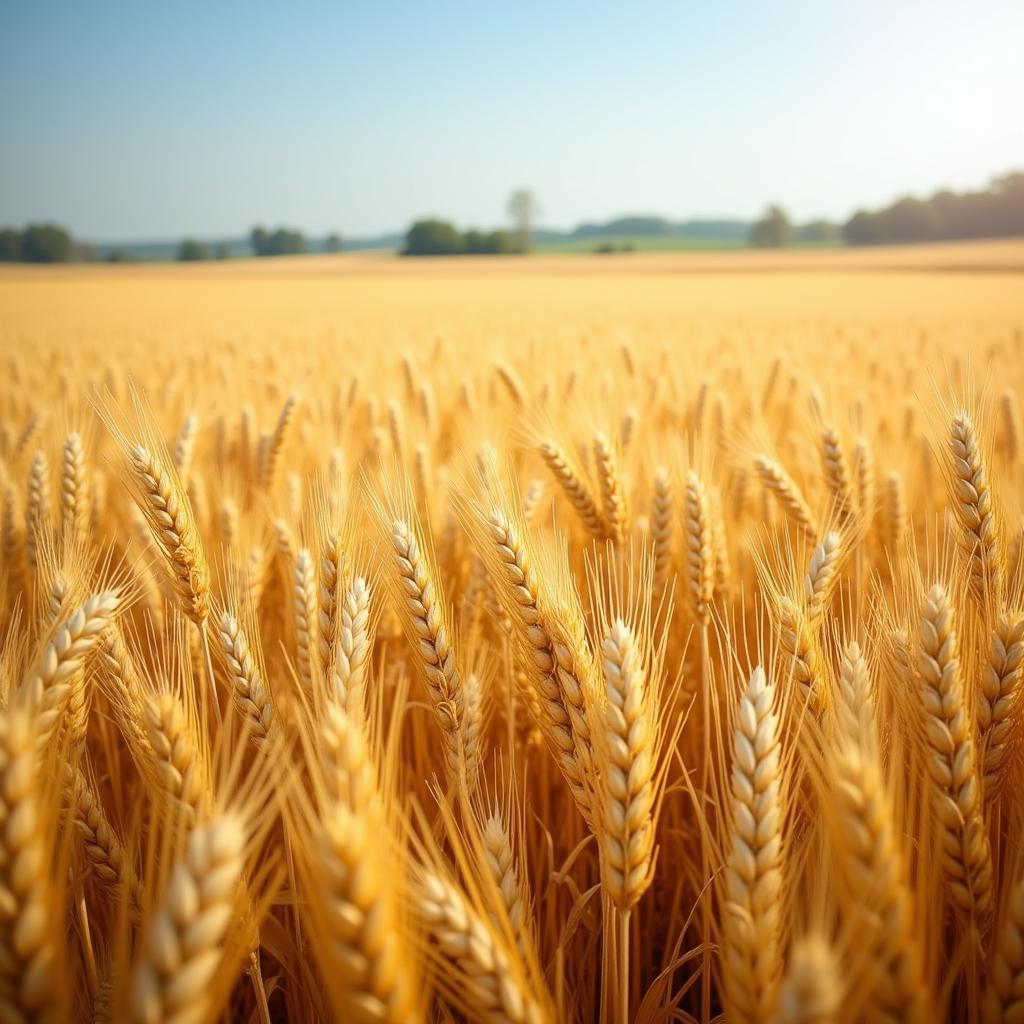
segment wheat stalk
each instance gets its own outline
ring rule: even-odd
[[[817,538],[819,532],[814,515],[797,485],[781,466],[765,454],[759,454],[755,459],[755,469],[764,483],[775,497],[791,522],[812,538]]]
[[[84,451],[80,435],[76,432],[71,432],[67,436],[63,449],[61,492],[62,531],[64,536],[71,539],[77,549],[81,549],[86,543],[89,527],[89,482]]]
[[[1014,725],[1013,714],[1018,702],[1022,676],[1024,672],[1024,616],[1019,615],[1012,617],[1002,614],[992,633],[989,657],[982,669],[978,697],[978,747],[986,797],[992,800],[998,793],[1003,765],[1013,741]]]
[[[992,866],[988,840],[981,812],[981,793],[968,710],[963,697],[952,608],[946,590],[936,583],[922,600],[920,624],[919,689],[925,717],[925,733],[929,748],[928,765],[940,835],[939,855],[951,897],[958,908],[981,926],[992,905]]]
[[[972,420],[965,411],[959,411],[952,419],[948,444],[951,462],[951,485],[954,511],[961,527],[962,544],[968,559],[972,592],[980,599],[985,595],[998,592],[1004,568],[1004,559],[984,457]]]
[[[608,628],[603,645],[603,659],[606,701],[604,708],[600,748],[605,754],[599,773],[602,783],[602,800],[597,833],[601,844],[603,885],[608,895],[622,913],[628,913],[643,895],[651,881],[654,828],[652,813],[655,800],[655,736],[641,656],[633,632],[620,618]]]
[[[836,428],[830,424],[824,428],[821,441],[822,447],[822,463],[826,483],[832,495],[837,516],[842,520],[849,518],[854,508],[854,501],[848,466]]]
[[[781,788],[781,764],[777,717],[773,710],[774,690],[760,666],[754,669],[739,702],[734,730],[731,824],[724,876],[724,935],[722,961],[725,1006],[730,1017],[739,1020],[764,1021],[768,1019],[775,1001],[780,969],[780,935],[782,920],[783,811]]]
[[[606,536],[616,545],[620,546],[624,543],[627,532],[627,515],[625,499],[620,478],[616,455],[607,436],[603,433],[599,433],[595,436],[593,445],[602,502],[604,523]]]
[[[309,698],[314,694],[314,669],[313,654],[318,648],[318,616],[316,583],[313,559],[308,548],[303,547],[297,552],[292,575],[292,610],[297,659],[297,670],[300,684]]]
[[[672,558],[672,525],[674,512],[671,478],[666,467],[657,467],[654,478],[654,495],[652,500],[650,518],[652,536],[654,548],[654,573],[653,586],[659,591],[664,588],[669,578]]]
[[[985,995],[984,1018],[986,1024],[1017,1024],[1024,1015],[1024,879],[1018,875],[1008,886],[1004,899],[1005,905],[1001,924],[996,933],[988,968],[988,987]]]
[[[809,936],[796,943],[789,956],[787,970],[779,991],[778,1010],[772,1018],[773,1024],[834,1024],[841,1019],[841,1007],[843,992],[840,969],[836,953],[828,942],[818,936]]]
[[[239,714],[246,723],[253,743],[258,747],[265,743],[274,728],[273,704],[263,679],[261,668],[250,647],[244,631],[235,617],[226,610],[222,615],[220,625],[220,637],[232,687],[231,693],[233,702]]]
[[[355,576],[346,589],[342,603],[335,645],[335,657],[333,669],[333,678],[334,699],[340,702],[350,716],[358,720],[365,714],[366,701],[365,690],[373,639],[371,634],[370,611],[371,590],[367,581],[361,576]]]
[[[8,708],[0,711],[0,1018],[13,1021],[47,1020],[55,1011],[57,951],[54,932],[59,900],[49,873],[53,851],[42,798],[44,792],[37,754],[39,743],[30,711]]]
[[[586,483],[571,465],[564,453],[555,441],[549,439],[543,442],[540,447],[541,456],[575,510],[585,528],[594,539],[604,539],[606,535],[605,521]]]
[[[224,942],[237,909],[241,886],[246,833],[240,817],[226,811],[190,831],[184,852],[174,864],[161,898],[153,909],[145,945],[132,975],[132,1018],[140,1024],[199,1021],[211,1018],[217,1008],[212,1002],[211,987],[225,958]]]
[[[708,497],[703,485],[696,473],[689,471],[686,480],[684,539],[686,548],[686,569],[687,591],[694,616],[701,625],[705,626],[710,622],[711,606],[714,592],[715,572],[715,560]]]
[[[514,970],[515,958],[498,933],[475,911],[457,888],[432,872],[423,872],[416,890],[417,907],[432,936],[459,979],[459,990],[474,1018],[491,1021],[495,1024],[541,1024],[551,1019],[544,1006]]]
[[[804,586],[807,605],[807,614],[812,628],[816,628],[823,616],[839,580],[839,567],[843,552],[843,542],[840,534],[835,531],[829,531],[815,548],[812,554],[804,582]]]

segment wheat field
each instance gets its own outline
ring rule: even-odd
[[[1024,421],[1024,244],[1000,243],[854,252],[410,261],[369,255],[172,266],[0,270],[0,485],[3,502],[0,595],[0,1019],[117,1021],[684,1022],[1024,1021]]]

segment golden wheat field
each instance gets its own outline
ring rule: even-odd
[[[0,598],[0,1019],[166,1022],[689,1022],[1024,1021],[1024,422],[1024,243],[861,251],[414,260],[371,255],[160,266],[0,270],[0,485],[3,499]]]

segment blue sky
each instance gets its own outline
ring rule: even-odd
[[[563,226],[629,212],[653,212],[675,217],[757,214],[768,201],[781,201],[796,217],[846,217],[854,208],[941,186],[974,187],[1011,168],[1024,169],[1024,5],[1021,0],[963,3],[864,0],[858,3],[342,3],[33,3],[0,2],[0,224],[50,217],[91,240],[237,236],[259,220],[354,235],[404,228],[415,216],[443,215],[463,225],[500,223],[509,191],[522,184],[535,190],[549,225]]]

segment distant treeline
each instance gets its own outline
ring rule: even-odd
[[[1001,237],[1024,236],[1024,173],[1018,172],[994,178],[987,189],[975,192],[956,193],[944,189],[928,199],[902,198],[884,209],[873,212],[859,211],[843,226],[843,237],[848,244],[861,245]]]
[[[30,224],[23,229],[5,228],[0,229],[0,262],[19,262],[44,263],[67,262],[77,258],[82,258],[85,254],[77,250],[71,235],[64,229],[55,224],[45,223],[41,224]]]
[[[403,255],[414,256],[509,254],[523,251],[523,247],[518,237],[511,232],[500,230],[487,232],[474,229],[462,232],[449,222],[436,219],[424,219],[414,223],[406,234]]]

